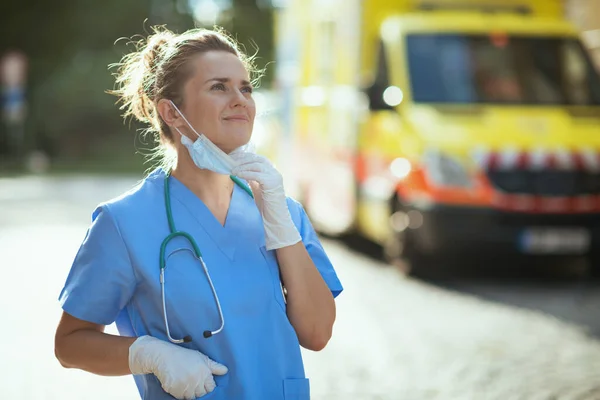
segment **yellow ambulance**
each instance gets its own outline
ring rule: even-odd
[[[357,233],[382,245],[389,260],[407,259],[415,272],[424,265],[444,265],[421,262],[436,256],[461,255],[587,256],[600,271],[600,78],[574,27],[565,18],[560,0],[395,0],[284,0],[276,12],[277,88],[282,100],[282,130],[279,161],[293,195],[300,199],[318,230],[331,234]]]

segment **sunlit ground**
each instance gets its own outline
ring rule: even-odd
[[[493,303],[404,277],[396,271],[349,249],[337,242],[325,241],[325,246],[345,286],[345,291],[338,299],[338,317],[333,338],[325,350],[319,353],[305,352],[306,371],[311,380],[313,399],[322,400],[341,399],[525,399],[561,399],[594,400],[600,398],[600,344],[582,328],[536,311]],[[57,298],[75,253],[85,233],[91,210],[98,201],[109,198],[127,188],[133,180],[118,179],[83,178],[72,180],[34,180],[14,182],[0,181],[0,188],[9,190],[0,192],[0,263],[3,268],[4,287],[0,299],[2,322],[0,345],[1,399],[135,399],[137,391],[130,377],[107,378],[62,368],[53,355],[53,334],[61,312]],[[548,291],[548,301],[559,301]],[[574,307],[564,301],[563,307]],[[527,297],[527,291],[518,294]]]

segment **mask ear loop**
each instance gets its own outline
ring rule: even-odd
[[[174,127],[175,129],[180,135],[182,138],[184,136],[180,130],[176,127]]]
[[[178,108],[172,100],[169,100],[169,101],[175,109],[188,125],[193,132],[200,138],[201,136],[193,127],[186,118],[183,114]],[[178,132],[182,136],[183,136],[182,132],[176,127],[174,127]]]
[[[225,153],[207,138],[203,135],[198,134],[198,133],[189,122],[183,114],[178,108],[172,100],[169,101],[175,109],[188,125],[192,130],[198,137],[201,142],[204,142],[206,146],[213,148],[213,151],[217,156],[225,159],[227,163],[232,163],[230,156],[226,153]],[[182,133],[176,126],[175,128],[180,134],[183,137]]]
[[[221,158],[224,162],[228,164],[232,164],[233,162],[229,156],[229,155],[225,153],[207,138],[203,135],[198,134],[198,133],[192,126],[175,104],[171,99],[169,101],[175,109],[181,116],[188,125],[198,137],[197,141],[198,140],[206,146],[212,149],[212,151],[216,156]],[[180,134],[183,138],[183,135],[179,129],[176,126],[175,128]]]

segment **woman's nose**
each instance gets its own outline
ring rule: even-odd
[[[246,107],[248,104],[249,100],[240,90],[236,90],[233,95],[232,103],[232,107],[241,106]]]

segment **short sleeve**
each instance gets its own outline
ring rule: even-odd
[[[287,201],[290,209],[297,208],[297,212],[291,212],[293,218],[301,236],[303,242],[310,256],[325,282],[333,294],[334,298],[338,296],[343,290],[342,285],[331,262],[324,249],[302,205],[291,199]]]
[[[120,312],[127,304],[131,298],[135,289],[136,281],[127,249],[116,223],[107,206],[101,206],[94,211],[90,228],[76,255],[64,287],[60,293],[59,300],[64,311],[79,319],[103,325],[109,325],[114,322]]]

